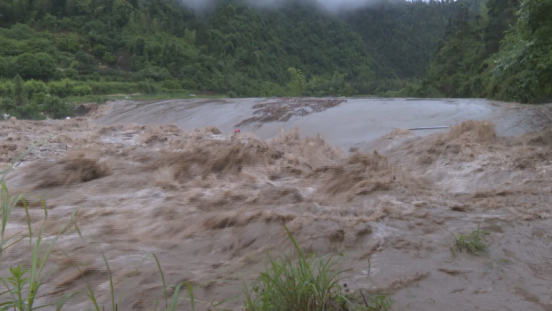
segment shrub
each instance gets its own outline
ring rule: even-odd
[[[16,103],[10,98],[0,98],[0,112],[5,113],[12,115],[11,112],[13,112],[16,108]]]
[[[73,87],[71,91],[71,93],[72,95],[83,96],[92,94],[92,88],[90,85],[84,84],[86,85],[78,85]]]
[[[151,79],[157,81],[161,81],[165,80],[172,79],[172,75],[170,73],[166,68],[156,67],[149,67],[147,68],[142,70],[133,75],[133,79],[136,81],[142,81],[147,79]]]
[[[65,80],[51,82],[48,84],[50,93],[52,95],[60,97],[66,97],[71,95],[72,88],[74,83],[67,79],[63,79]]]
[[[46,98],[46,94],[44,93],[35,93],[31,99],[31,101],[37,104],[41,105],[45,102]]]
[[[43,38],[37,38],[39,39],[35,39],[26,41],[26,47],[25,52],[34,53],[38,53],[43,52],[55,58],[57,58],[57,56],[58,52],[56,48],[50,40]]]
[[[181,83],[183,89],[192,90],[198,89],[197,88],[197,83],[194,81],[190,79],[185,79],[187,80],[183,80]]]
[[[46,118],[41,114],[41,110],[40,108],[36,103],[32,102],[29,102],[17,107],[17,113],[13,112],[9,114],[15,116],[19,119],[38,120],[42,120]]]
[[[162,87],[169,90],[176,90],[181,89],[181,86],[179,82],[175,80],[167,80],[162,83]]]
[[[55,61],[51,56],[46,53],[41,52],[35,54],[25,53],[17,57],[15,64],[18,73],[25,79],[31,79],[48,80],[55,77],[57,69],[57,66]]]
[[[75,60],[73,61],[72,61],[70,65],[70,69],[74,69],[78,68],[79,64],[80,65],[79,61]]]
[[[40,114],[41,110],[36,102],[28,102],[18,103],[10,98],[0,98],[0,112],[13,116],[19,119],[23,119],[40,120],[45,118]]]
[[[28,25],[24,24],[17,23],[10,28],[8,29],[1,29],[0,34],[0,35],[11,39],[18,40],[28,40],[34,38],[36,35],[36,31]]]
[[[15,57],[4,57],[0,56],[0,77],[8,78],[12,78],[17,73],[17,69],[15,65]],[[1,46],[1,41],[0,44]]]
[[[23,46],[21,42],[3,37],[0,34],[0,56],[16,56],[22,53],[23,51]]]
[[[24,102],[27,96],[26,96],[24,88],[24,84],[23,80],[19,74],[17,75],[16,75],[13,81],[14,83],[14,89],[13,96],[17,104],[20,105]]]
[[[127,94],[133,93],[141,91],[140,87],[138,83],[113,82],[101,82],[89,81],[88,84],[92,87],[93,93],[97,95],[116,94],[120,93]]]
[[[71,64],[74,60],[74,54],[66,52],[60,52],[57,58],[58,63],[58,67],[67,68],[69,68]]]
[[[117,63],[117,57],[111,53],[109,52],[107,52],[103,55],[102,60],[102,61],[111,65]]]
[[[75,78],[78,76],[78,71],[72,68],[71,68],[64,70],[65,76],[65,77],[74,79]]]
[[[56,119],[63,118],[73,115],[73,104],[63,100],[57,97],[51,96],[46,96],[43,106],[44,112],[51,117]]]
[[[45,94],[49,92],[49,88],[48,87],[44,82],[36,80],[29,80],[24,83],[23,88],[24,86],[24,91],[26,94],[27,98],[31,98],[37,93],[43,93]]]
[[[73,69],[79,70],[79,74],[89,74],[93,72],[96,64],[95,58],[91,56],[86,54],[81,51],[78,51],[75,55],[75,60],[79,63],[75,64],[75,65]]]
[[[91,76],[88,78],[94,81],[98,81],[97,82],[101,80],[100,74],[96,71],[94,72],[93,72]]]
[[[100,58],[104,56],[104,55],[107,51],[107,49],[105,45],[101,44],[97,44],[93,49],[93,55]]]
[[[147,80],[147,81],[140,82],[139,85],[140,91],[145,94],[153,94],[160,93],[162,90],[160,86],[156,84],[152,81],[151,80]]]
[[[68,37],[64,37],[57,42],[57,48],[61,51],[63,51],[71,53],[76,53],[79,49],[80,48],[78,40],[76,36],[66,36]]]
[[[56,96],[62,98],[70,96],[82,96],[89,95],[93,93],[93,88],[89,84],[81,82],[69,80],[70,79],[64,79],[60,81],[55,81],[48,83],[49,91],[50,95]]]
[[[0,83],[0,97],[12,97],[14,92],[14,86],[13,82],[9,81],[6,82]]]

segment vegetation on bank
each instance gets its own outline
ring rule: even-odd
[[[457,16],[450,21],[445,37],[429,68],[428,75],[424,79],[405,88],[401,95],[423,97],[483,97],[507,101],[514,101],[526,103],[535,103],[552,101],[552,42],[552,0],[510,0],[504,1],[488,0],[476,16],[470,17],[467,8],[461,9]]]

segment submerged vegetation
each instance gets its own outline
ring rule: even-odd
[[[466,251],[473,254],[477,254],[486,251],[488,247],[484,242],[485,240],[485,236],[490,235],[490,232],[482,230],[481,231],[479,227],[472,232],[468,234],[462,234],[457,236],[453,234],[455,238],[455,245],[451,249],[454,254],[457,251],[461,252],[465,250]]]

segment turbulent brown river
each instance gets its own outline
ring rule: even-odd
[[[292,246],[282,226],[286,224],[304,251],[320,254],[338,253],[343,255],[339,265],[348,270],[340,281],[352,293],[386,293],[394,300],[393,310],[528,310],[552,310],[552,110],[551,105],[531,106],[467,99],[299,98],[142,101],[113,101],[101,106],[84,105],[85,116],[63,121],[0,121],[0,169],[6,167],[34,143],[38,143],[6,177],[11,194],[25,194],[29,202],[33,231],[37,233],[45,218],[38,196],[44,199],[49,209],[43,236],[47,244],[76,213],[76,218],[57,240],[46,266],[46,281],[38,302],[49,303],[69,292],[82,291],[90,284],[102,305],[111,308],[109,277],[102,254],[106,256],[112,273],[116,297],[122,300],[117,310],[152,310],[156,301],[163,300],[163,286],[153,254],[159,258],[170,294],[178,283],[189,282],[196,288],[196,310],[207,310],[212,303],[230,300],[222,306],[227,310],[243,310],[242,284],[252,282],[267,262],[267,255],[291,254]],[[10,266],[29,264],[30,252],[25,210],[17,207],[9,220],[6,235],[22,236],[23,240],[3,253],[0,273],[5,277]],[[485,241],[489,249],[479,255],[451,251],[456,236],[479,229],[490,232]],[[66,310],[87,310],[93,307],[84,295],[70,298]],[[415,127],[447,126],[447,129],[409,130]],[[182,309],[188,310],[187,293],[182,293]]]

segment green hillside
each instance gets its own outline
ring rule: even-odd
[[[139,93],[144,94],[217,94],[229,96],[272,96],[374,95],[399,90],[411,82],[401,93],[411,96],[492,96],[496,98],[527,101],[542,100],[549,92],[550,71],[547,51],[548,15],[534,12],[548,12],[550,0],[526,0],[517,16],[518,4],[513,0],[503,1],[489,0],[486,6],[479,0],[443,1],[414,1],[390,0],[352,11],[331,13],[306,0],[289,0],[276,8],[251,8],[245,0],[216,0],[210,10],[198,13],[173,0],[2,0],[0,5],[0,111],[17,117],[30,118],[60,117],[70,115],[72,104],[68,100],[76,97]],[[515,25],[502,43],[504,31]]]
[[[446,37],[429,68],[427,77],[420,83],[411,85],[403,91],[405,95],[425,97],[484,97],[508,101],[529,102],[535,103],[552,101],[552,8],[552,0],[509,0],[505,1],[489,0],[481,13],[471,19],[466,9],[461,10],[448,26]]]

